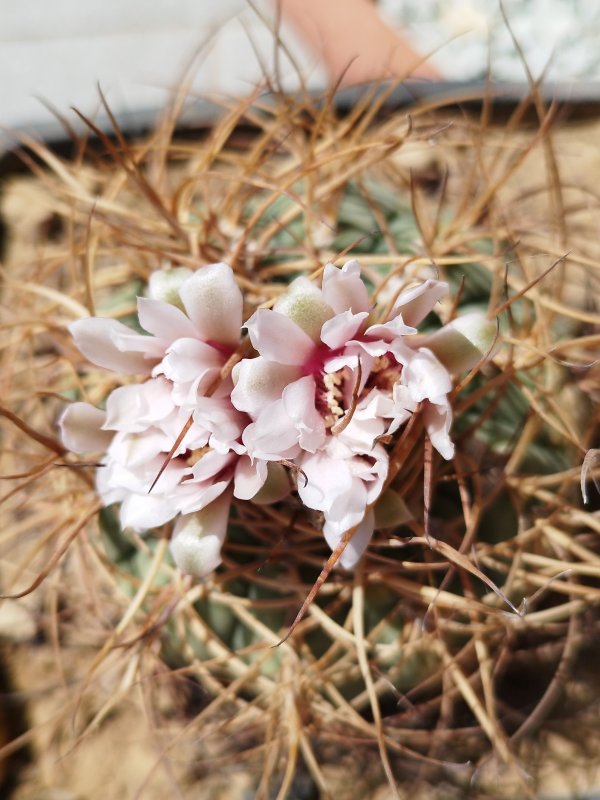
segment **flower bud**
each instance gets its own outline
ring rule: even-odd
[[[221,548],[226,535],[231,497],[231,492],[227,491],[200,511],[179,517],[174,527],[170,548],[177,568],[184,574],[190,574],[200,578],[205,577],[215,570],[221,562]]]
[[[334,315],[333,311],[323,298],[321,291],[315,284],[305,277],[301,276],[293,281],[285,292],[277,301],[274,306],[275,311],[284,315],[293,321],[315,341],[319,341],[322,325]]]
[[[148,293],[151,298],[160,301],[171,304],[183,309],[183,305],[179,294],[179,290],[184,281],[192,274],[191,270],[185,267],[175,267],[170,269],[158,270],[152,273],[149,280],[148,289]]]
[[[395,490],[388,488],[380,497],[377,502],[374,509],[375,515],[375,527],[378,529],[383,529],[395,527],[403,524],[413,519],[413,516],[407,507],[403,499]]]
[[[425,347],[432,351],[439,361],[453,374],[458,374],[472,368],[485,356],[490,354],[497,332],[496,320],[488,320],[482,312],[473,312],[455,319],[436,332],[426,337],[419,342],[420,346]]]
[[[253,503],[264,505],[268,505],[277,502],[287,496],[290,492],[290,483],[287,472],[282,465],[275,462],[269,462],[267,466],[267,478],[264,484],[258,492],[252,498]]]

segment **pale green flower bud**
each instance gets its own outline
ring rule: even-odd
[[[278,299],[274,306],[275,311],[282,314],[291,319],[306,333],[315,341],[319,341],[322,325],[334,315],[333,311],[323,298],[321,291],[313,282],[303,276],[294,280],[283,295]]]
[[[473,368],[484,356],[491,355],[491,350],[497,334],[497,325],[495,320],[489,320],[482,312],[472,312],[455,319],[436,332],[424,338],[419,344],[431,350],[437,358],[451,373],[457,374]]]
[[[275,462],[270,462],[267,467],[268,471],[267,478],[264,484],[258,492],[252,498],[252,502],[256,504],[267,505],[277,502],[287,496],[290,492],[290,483],[287,472],[282,465]]]
[[[174,305],[183,310],[183,305],[179,294],[179,290],[184,281],[192,274],[191,270],[185,267],[175,267],[170,269],[158,270],[152,273],[149,280],[148,289],[148,293],[151,298],[157,300]]]
[[[226,491],[202,510],[178,517],[170,544],[171,553],[178,569],[184,574],[189,574],[202,578],[214,571],[221,562],[221,548],[226,534],[231,498],[231,493]]]
[[[388,488],[381,496],[378,500],[374,508],[375,516],[375,528],[380,529],[392,528],[410,521],[413,517],[401,496],[394,490]]]

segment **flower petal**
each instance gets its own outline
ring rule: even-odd
[[[135,435],[125,434],[117,434],[113,440],[105,458],[106,466],[97,471],[105,473],[102,484],[107,488],[113,488],[117,487],[123,490],[124,495],[130,492],[144,495],[148,494],[150,488],[164,462],[165,453],[158,453],[152,458],[138,459],[134,449],[139,440]],[[188,465],[179,460],[171,460],[162,473],[152,491],[152,497],[169,496],[191,472]],[[143,442],[145,437],[140,437]]]
[[[411,416],[416,409],[417,403],[412,397],[408,387],[398,382],[393,386],[393,405],[384,416],[392,419],[386,434],[390,435],[396,432]]]
[[[326,435],[325,424],[322,417],[315,408],[315,397],[316,385],[313,376],[305,376],[287,386],[282,395],[283,406],[287,415],[293,423],[298,435],[298,442],[301,448],[309,452],[314,452],[324,445]]]
[[[365,514],[363,519],[347,544],[342,554],[339,559],[338,564],[343,568],[349,570],[354,568],[360,559],[367,547],[372,537],[374,530],[374,513],[370,508]],[[342,537],[344,532],[332,532],[328,530],[326,525],[323,532],[326,540],[333,551],[337,547]]]
[[[236,346],[239,341],[242,322],[243,304],[242,294],[235,280],[232,269],[225,263],[217,263],[203,267],[197,271],[182,284],[179,292],[185,309],[204,341]]]
[[[247,422],[247,417],[232,406],[230,402],[224,398],[220,399],[212,397],[199,397],[196,401],[193,420],[205,429],[211,432],[209,443],[211,447],[220,452],[225,453],[231,450],[238,451],[237,443]]]
[[[231,474],[224,479],[214,482],[195,483],[191,481],[183,483],[177,494],[178,510],[183,514],[193,513],[203,509],[211,504],[227,490],[231,482]]]
[[[147,380],[144,384],[132,384],[119,387],[110,394],[107,401],[107,414],[103,429],[135,433],[142,432],[151,424],[168,416],[174,409],[169,382],[161,378]]]
[[[245,324],[254,347],[266,359],[280,364],[301,366],[309,362],[314,355],[316,348],[315,344],[308,334],[303,331],[297,324],[283,314],[267,309],[258,309]]]
[[[154,362],[162,356],[162,352],[156,353],[156,339],[150,336],[144,336],[137,334],[129,328],[116,320],[96,317],[92,317],[75,321],[69,325],[69,329],[79,350],[89,361],[103,368],[126,374],[150,373]]]
[[[120,522],[123,528],[130,528],[138,532],[144,532],[160,526],[174,518],[178,514],[178,509],[174,503],[165,497],[160,495],[128,493],[122,503],[119,515]]]
[[[157,458],[162,452],[166,456],[170,448],[170,441],[159,428],[149,428],[139,434],[131,433],[116,435],[110,447],[109,456],[130,469],[138,469]],[[156,475],[160,467],[156,467]]]
[[[195,338],[181,338],[176,341],[168,348],[167,352],[160,365],[155,368],[154,374],[163,374],[175,384],[173,397],[175,402],[182,404],[187,401],[194,402],[196,393],[206,390],[218,373],[224,362],[223,355],[210,345]]]
[[[294,458],[298,451],[298,434],[292,420],[286,412],[284,407],[283,400],[279,399],[267,406],[254,422],[247,426],[242,435],[242,439],[250,457],[271,460],[289,459]]]
[[[355,453],[373,455],[377,438],[383,434],[385,429],[384,412],[388,411],[391,404],[389,398],[376,390],[372,391],[357,407],[350,422],[337,438],[342,441]]]
[[[423,419],[426,430],[432,444],[442,457],[450,461],[454,456],[455,448],[454,444],[450,438],[449,433],[452,421],[452,410],[448,400],[443,403],[428,403],[424,406],[423,413]]]
[[[199,482],[213,480],[228,467],[233,465],[234,455],[227,453],[222,453],[211,450],[202,455],[192,466],[193,480]]]
[[[106,412],[84,402],[75,402],[68,406],[60,417],[58,424],[60,429],[62,442],[66,448],[76,453],[103,451],[107,449],[113,437],[113,431],[101,430],[106,418]]]
[[[404,321],[407,325],[416,326],[423,320],[441,298],[448,294],[449,288],[447,283],[431,279],[429,279],[419,285],[401,293],[394,304],[390,315],[390,319],[401,313]]]
[[[412,399],[417,403],[427,399],[433,402],[445,402],[445,397],[452,387],[452,382],[449,372],[438,360],[431,351],[425,348],[419,348],[404,367],[402,373],[402,381],[408,388]]]
[[[414,327],[410,326],[405,323],[402,314],[398,315],[382,324],[376,324],[369,327],[365,332],[365,336],[372,337],[386,342],[390,342],[399,337],[414,335],[418,330]]]
[[[321,451],[314,454],[305,454],[298,463],[307,478],[305,482],[300,475],[298,482],[298,493],[304,504],[312,509],[329,514],[334,504],[339,497],[345,497],[352,492],[352,476],[345,459],[337,461],[333,459],[326,453]]]
[[[138,297],[137,302],[139,324],[149,333],[159,338],[167,344],[181,338],[198,338],[198,333],[189,318],[178,308],[171,304],[150,298]]]
[[[235,386],[231,394],[231,401],[236,408],[256,418],[264,407],[279,398],[287,385],[300,377],[300,371],[297,367],[280,364],[268,360],[261,356],[251,359],[244,359],[234,367],[233,376]]]
[[[248,456],[242,456],[238,461],[235,471],[234,484],[234,496],[237,498],[247,500],[254,498],[264,485],[267,478],[267,463],[257,459],[253,464]],[[276,464],[273,466],[280,466]]]
[[[321,332],[321,339],[326,345],[332,349],[337,349],[344,346],[357,335],[363,323],[368,316],[368,312],[362,312],[355,314],[350,311],[345,311],[337,315],[323,324]]]
[[[340,269],[330,263],[325,266],[323,275],[322,290],[323,296],[328,305],[338,314],[348,310],[356,314],[362,312],[368,312],[371,306],[367,289],[360,276],[360,267],[358,261],[354,259],[349,261]]]

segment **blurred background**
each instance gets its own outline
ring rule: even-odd
[[[25,4],[3,4],[0,13],[0,73],[3,77],[3,103],[0,124],[5,129],[23,129],[49,137],[59,130],[44,102],[63,113],[73,105],[87,115],[95,115],[99,105],[97,85],[101,86],[114,112],[131,125],[163,107],[167,97],[186,72],[193,77],[192,92],[199,97],[245,95],[263,83],[263,73],[274,74],[276,59],[282,84],[291,90],[299,85],[298,69],[311,89],[324,88],[357,54],[347,31],[355,22],[360,36],[359,6],[367,6],[420,54],[431,55],[427,62],[431,69],[424,77],[467,81],[487,75],[490,63],[494,80],[525,81],[526,74],[496,0],[382,0],[376,5],[364,0],[332,0],[315,4],[284,0],[280,25],[274,0],[220,0],[130,0],[126,4],[115,0],[77,2],[73,0],[30,0]],[[543,74],[551,82],[569,83],[599,77],[600,4],[576,0],[505,0],[503,7],[535,78]],[[346,27],[339,37],[330,34],[341,25],[334,17],[329,33],[320,32],[318,19],[312,31],[299,19],[298,6],[314,16],[341,7]],[[272,30],[278,26],[292,60],[281,52],[276,58]],[[377,34],[362,37],[362,46],[377,45]],[[328,61],[328,53],[337,53],[337,62]]]

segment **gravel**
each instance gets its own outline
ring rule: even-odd
[[[501,10],[500,3],[495,0],[380,0],[379,6],[389,21],[405,30],[414,45],[423,53],[435,51],[431,60],[448,79],[463,80],[484,77],[489,73],[493,79],[512,81],[527,80],[527,74]],[[526,55],[527,64],[534,78],[542,76],[551,81],[600,80],[600,3],[584,0],[503,0],[506,17],[520,47]]]

